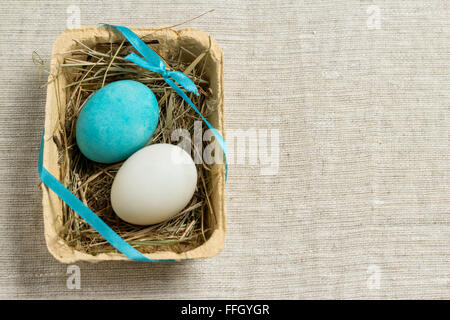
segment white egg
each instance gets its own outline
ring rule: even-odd
[[[195,165],[190,155],[181,148],[170,144],[154,144],[141,149],[128,158],[120,168],[113,182],[111,192],[111,203],[114,211],[123,220],[132,224],[143,225],[155,224],[169,219],[181,211],[190,201],[194,193],[197,182],[197,173]]]

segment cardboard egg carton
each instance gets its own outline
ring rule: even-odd
[[[58,119],[58,101],[65,102],[67,97],[66,86],[69,82],[63,72],[57,73],[58,67],[76,46],[75,39],[89,46],[94,46],[102,43],[119,42],[123,40],[119,32],[112,32],[106,28],[85,27],[80,29],[67,30],[57,38],[53,47],[51,59],[50,73],[57,76],[57,81],[53,78],[49,79],[45,112],[45,134],[44,139],[43,162],[45,168],[58,179],[60,179],[60,169],[58,165],[58,149],[52,137],[59,124]],[[224,132],[224,93],[223,52],[214,39],[204,32],[190,28],[179,30],[158,27],[156,28],[141,28],[131,29],[139,36],[158,41],[162,50],[158,53],[164,57],[164,52],[168,53],[171,50],[177,50],[180,45],[195,54],[199,54],[211,46],[206,62],[205,71],[210,83],[213,95],[211,100],[217,103],[215,110],[207,119],[219,132]],[[213,226],[211,221],[206,221],[207,227],[213,230],[205,243],[191,250],[181,253],[177,253],[170,251],[159,251],[144,255],[149,258],[159,260],[172,259],[176,260],[205,258],[215,256],[222,248],[224,243],[226,226],[225,209],[225,170],[223,165],[215,164],[212,168],[211,175],[212,187],[211,202],[215,217],[215,222]],[[51,190],[43,185],[43,210],[46,242],[49,252],[58,260],[64,263],[72,263],[78,261],[85,261],[94,262],[116,260],[130,260],[121,253],[102,253],[94,255],[79,251],[70,246],[59,236],[62,226],[63,203],[61,199]],[[65,108],[65,103],[60,103],[61,108]]]

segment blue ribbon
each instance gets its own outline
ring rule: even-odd
[[[39,176],[43,183],[50,189],[102,236],[115,248],[131,260],[150,262],[172,262],[176,260],[154,260],[148,258],[125,241],[91,210],[71,192],[57,179],[48,171],[43,166],[44,131],[41,140],[38,163],[38,168]],[[169,78],[171,78],[180,84],[185,89],[198,95],[197,88],[190,78],[180,72],[166,70],[163,60],[135,34],[129,28],[118,26],[112,26],[120,31],[144,58],[142,58],[133,53],[124,58],[144,68],[161,74],[166,82],[200,115],[203,120],[212,131],[223,151],[225,156],[225,166],[226,168],[225,179],[227,179],[228,167],[226,159],[226,145],[225,141],[215,128],[207,121],[185,93]]]
[[[128,28],[123,26],[109,25],[107,24],[103,26],[111,26],[118,30],[142,56],[141,57],[134,53],[132,53],[125,57],[125,60],[132,62],[144,68],[162,75],[166,83],[176,91],[195,111],[202,119],[213,133],[223,151],[225,158],[225,181],[227,180],[228,170],[226,142],[222,136],[204,117],[190,99],[173,80],[174,80],[188,91],[192,92],[197,95],[199,94],[195,84],[191,79],[182,72],[174,71],[170,71],[166,69],[164,61],[143,41],[132,31]]]

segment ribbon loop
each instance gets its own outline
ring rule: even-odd
[[[160,68],[155,66],[149,62],[145,59],[141,58],[141,57],[134,53],[132,53],[125,57],[125,60],[135,63],[137,65],[141,66],[141,67],[157,73],[161,73],[162,71]]]

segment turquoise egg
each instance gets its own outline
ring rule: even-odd
[[[76,138],[79,149],[88,159],[102,163],[115,163],[126,159],[132,154],[146,145],[153,134],[157,126],[159,114],[158,102],[152,91],[142,83],[130,80],[121,80],[109,84],[98,90],[88,99],[79,115],[76,126]]]

